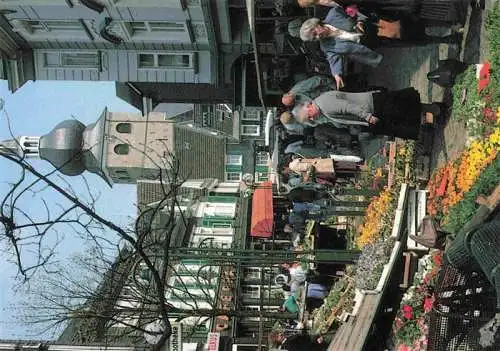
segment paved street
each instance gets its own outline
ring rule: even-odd
[[[384,56],[382,63],[375,69],[367,68],[363,69],[370,85],[383,86],[389,89],[400,89],[410,86],[414,87],[421,93],[421,98],[423,103],[436,102],[444,102],[448,107],[452,104],[451,92],[429,81],[426,76],[428,72],[436,68],[440,59],[453,58],[472,64],[480,62],[484,59],[487,52],[484,25],[486,11],[474,10],[469,9],[462,45],[436,44],[399,48],[386,48],[378,49]],[[433,153],[434,157],[431,161],[431,167],[435,168],[447,161],[456,158],[466,145],[467,136],[465,125],[449,119],[450,111],[444,117],[437,120],[433,146]],[[492,6],[493,1],[487,3],[487,9]],[[434,28],[439,32],[440,28]],[[449,34],[446,31],[441,34]]]

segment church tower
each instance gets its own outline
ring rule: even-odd
[[[15,139],[0,142],[0,151],[7,151],[16,154],[20,156],[24,155],[25,157],[32,158],[39,158],[39,143],[40,137],[26,136],[22,136]]]
[[[74,119],[62,121],[50,132],[40,137],[32,136],[22,136],[15,139],[0,142],[0,151],[17,154],[22,157],[38,158],[48,161],[63,174],[70,176],[75,176],[87,171],[98,175],[110,185],[114,183],[135,183],[137,179],[157,179],[160,168],[165,168],[165,161],[167,153],[173,149],[173,122],[166,120],[163,113],[150,112],[147,116],[130,113],[113,113],[105,109],[97,121],[87,126]]]

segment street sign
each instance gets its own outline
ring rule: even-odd
[[[208,351],[218,351],[220,339],[220,333],[214,332],[209,332],[207,338]]]

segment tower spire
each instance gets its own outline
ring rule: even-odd
[[[20,137],[13,139],[2,141],[0,141],[0,152],[9,152],[17,155],[20,157],[39,158],[39,147],[40,137],[36,136],[20,136]]]

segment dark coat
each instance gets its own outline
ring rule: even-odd
[[[294,351],[322,351],[326,350],[328,345],[326,343],[322,344],[319,344],[311,339],[311,337],[305,334],[297,334],[287,338],[281,346],[281,350]]]

